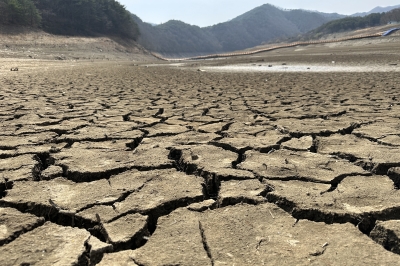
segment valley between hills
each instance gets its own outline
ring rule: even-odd
[[[126,265],[141,266],[164,265],[398,265],[400,250],[400,115],[400,32],[385,36],[330,43],[299,45],[252,54],[197,60],[164,61],[157,58],[137,42],[108,37],[85,37],[54,35],[38,30],[13,29],[13,34],[2,31],[0,41],[0,265]],[[362,34],[374,34],[389,29],[385,26],[329,36],[324,38],[340,38]],[[261,49],[281,42],[253,48]]]

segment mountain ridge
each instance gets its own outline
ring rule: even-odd
[[[397,8],[400,8],[400,5],[396,5],[394,6],[390,6],[384,7],[378,6],[367,12],[361,12],[350,15],[351,16],[366,16],[373,13],[381,13],[390,11]]]
[[[227,52],[249,48],[279,38],[283,38],[292,37],[309,31],[320,26],[325,23],[338,18],[344,17],[343,15],[302,10],[285,10],[269,4],[265,4],[249,11],[226,22],[219,23],[215,25],[201,28],[197,26],[188,24],[181,21],[171,20],[165,23],[154,26],[148,23],[143,22],[138,16],[132,14],[133,18],[138,25],[141,35],[138,39],[138,42],[147,49],[161,54],[166,56],[199,55],[220,52]]]

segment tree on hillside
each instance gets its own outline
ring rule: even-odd
[[[400,22],[400,8],[396,8],[398,9],[394,9],[388,12],[383,15],[381,20],[382,24],[386,24],[390,22]]]
[[[138,26],[132,19],[130,14],[123,5],[114,0],[33,0],[36,6],[40,11],[42,15],[43,24],[43,29],[54,34],[77,35],[96,35],[100,34],[115,35],[136,40],[139,34]]]
[[[35,27],[40,25],[41,19],[39,12],[31,0],[0,0],[0,14],[1,12],[0,20],[0,24],[5,25],[17,25],[30,26]]]
[[[364,17],[348,17],[328,22],[315,30],[311,33],[318,34],[327,34],[346,31],[359,29],[369,27],[377,26],[381,25],[381,19],[384,13],[373,13],[369,15]]]

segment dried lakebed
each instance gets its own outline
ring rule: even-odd
[[[148,67],[126,63],[60,63],[44,70],[37,66],[22,68],[17,72],[2,72],[0,99],[0,265],[322,265],[398,265],[400,257],[400,152],[400,76],[395,72],[347,73],[217,73],[160,66]]]
[[[289,64],[276,63],[276,62],[269,64],[240,64],[236,65],[214,66],[208,66],[203,69],[209,71],[224,72],[315,72],[319,73],[324,72],[400,72],[400,68],[397,64],[381,65],[344,65],[338,64],[334,61],[330,64]]]

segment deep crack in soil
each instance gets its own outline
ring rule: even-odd
[[[2,87],[0,94],[0,221],[0,244],[0,265],[54,264],[57,258],[65,265],[125,264],[148,265],[272,265],[280,263],[306,265],[348,264],[369,265],[398,265],[400,249],[400,169],[400,103],[398,66],[390,65],[400,54],[397,37],[384,43],[359,41],[341,44],[289,48],[253,56],[172,64],[156,62],[135,64],[123,62],[65,62],[18,60],[19,72],[9,72],[11,62],[4,59],[0,72]],[[253,63],[269,65],[309,64],[309,72],[219,72],[206,67]],[[312,72],[314,68],[334,61],[338,66],[367,65],[371,72]]]

